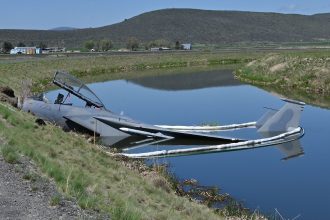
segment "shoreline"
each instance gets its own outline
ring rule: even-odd
[[[235,75],[239,80],[262,88],[268,91],[276,93],[289,98],[299,100],[315,106],[326,108],[330,108],[330,56],[328,51],[317,51],[319,52],[279,54],[277,53],[268,55],[262,58],[257,59],[236,70]]]

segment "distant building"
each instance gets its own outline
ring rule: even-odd
[[[36,54],[42,54],[42,48],[36,48]]]
[[[58,53],[65,52],[66,50],[66,48],[56,47],[48,47],[50,48],[45,48],[41,51],[44,53]]]
[[[122,48],[117,50],[120,52],[129,52],[131,50],[124,48]]]
[[[171,50],[171,48],[165,47],[160,47],[159,49],[160,51],[167,50]]]
[[[150,48],[150,51],[159,51],[159,47],[152,47],[154,48]]]
[[[10,54],[41,54],[42,52],[40,48],[32,47],[16,47],[10,51]]]
[[[181,49],[186,50],[191,50],[192,49],[192,45],[189,43],[184,43],[186,44],[181,44]]]
[[[154,47],[149,49],[151,50],[149,51],[161,51],[172,50],[170,48],[166,47]]]

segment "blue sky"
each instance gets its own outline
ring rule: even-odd
[[[271,12],[287,13],[304,14],[308,15],[318,13],[326,13],[330,12],[330,0],[233,0],[56,0],[52,1],[42,0],[1,0],[0,29],[48,29],[61,26],[65,26],[81,28],[88,27],[98,27],[111,24],[116,23],[148,11],[167,8],[191,8],[215,10],[231,10],[248,11]]]

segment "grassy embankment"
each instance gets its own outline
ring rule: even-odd
[[[141,166],[141,162],[137,161],[125,162],[121,159],[110,157],[80,136],[73,133],[67,133],[54,125],[38,126],[34,123],[35,117],[27,113],[14,109],[0,103],[0,138],[1,152],[8,162],[14,163],[19,161],[19,155],[26,155],[36,163],[43,173],[55,181],[60,191],[67,196],[76,198],[79,204],[83,208],[98,210],[110,214],[113,219],[216,219],[221,217],[205,206],[190,201],[186,198],[176,196],[170,182],[161,175],[151,169]],[[87,57],[57,57],[38,59],[25,59],[17,61],[0,62],[0,85],[7,85],[14,88],[16,92],[20,92],[22,81],[31,80],[35,86],[34,91],[40,91],[47,88],[55,70],[62,69],[69,71],[86,81],[95,81],[133,77],[152,74],[169,73],[173,72],[172,67],[185,67],[189,70],[203,68],[215,64],[235,64],[244,62],[249,58],[248,54],[241,55],[197,54],[181,54],[179,55],[138,55]],[[152,71],[138,71],[148,69]]]
[[[324,50],[322,51],[312,51],[308,52],[304,51],[298,52],[291,52],[270,54],[260,59],[254,60],[236,71],[236,75],[243,81],[256,85],[268,90],[275,92],[290,98],[303,101],[307,103],[323,107],[330,107],[330,50]]]

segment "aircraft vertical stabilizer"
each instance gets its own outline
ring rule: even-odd
[[[267,116],[266,120],[262,119],[262,117],[259,121],[263,122],[263,124],[258,130],[258,132],[264,133],[277,132],[282,132],[289,131],[296,128],[300,127],[301,111],[302,113],[305,103],[286,99],[283,99],[286,103],[281,109],[276,112],[271,116],[269,115],[265,115]],[[260,122],[259,125],[261,124]]]

